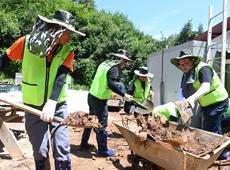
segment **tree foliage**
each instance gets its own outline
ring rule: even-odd
[[[71,42],[75,50],[74,74],[76,78],[76,83],[85,86],[89,86],[92,81],[93,77],[98,66],[101,62],[108,58],[108,53],[115,52],[119,49],[127,49],[132,55],[133,62],[129,74],[131,78],[133,70],[142,65],[146,65],[147,55],[150,53],[155,52],[167,46],[172,46],[176,44],[182,43],[190,39],[195,36],[194,31],[192,31],[192,24],[190,20],[182,29],[179,35],[174,35],[159,41],[148,35],[146,35],[134,27],[133,23],[128,20],[127,17],[120,13],[113,14],[103,11],[97,11],[93,0],[77,0],[73,1],[69,0],[0,0],[0,42],[1,40],[0,50],[3,51],[11,45],[14,41],[20,37],[30,33],[35,22],[38,14],[51,18],[54,13],[57,9],[64,9],[76,16],[76,20],[75,27],[80,31],[86,33],[86,37],[81,37],[75,34]],[[20,71],[20,63],[14,63],[7,72],[7,75],[14,76],[14,72]]]

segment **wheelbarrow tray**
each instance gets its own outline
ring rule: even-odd
[[[149,138],[143,142],[137,141],[137,133],[140,128],[134,123],[130,123],[128,128],[123,126],[122,121],[114,122],[114,123],[121,133],[126,140],[131,150],[138,155],[146,159],[167,170],[203,170],[209,167],[219,156],[223,151],[230,143],[230,137],[224,137],[220,135],[206,131],[194,128],[195,132],[202,136],[203,139],[207,140],[207,142],[214,139],[223,138],[223,143],[217,148],[213,151],[201,157],[188,152],[177,150],[172,147],[168,147],[169,143],[159,142],[155,141]],[[169,126],[178,126],[173,121]]]

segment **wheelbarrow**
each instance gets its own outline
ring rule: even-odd
[[[230,143],[230,138],[202,130],[193,128],[197,135],[201,135],[202,139],[207,141],[207,142],[218,139],[222,141],[221,145],[216,148],[216,149],[211,151],[204,155],[200,156],[181,150],[176,149],[173,147],[168,147],[165,142],[161,142],[155,141],[148,137],[144,142],[140,142],[136,140],[138,136],[137,135],[140,129],[135,122],[130,122],[129,127],[125,126],[122,121],[114,122],[114,123],[121,133],[127,142],[130,148],[134,153],[155,164],[167,170],[203,170],[207,168],[213,164],[213,163]],[[177,126],[178,124],[170,121],[170,126]]]

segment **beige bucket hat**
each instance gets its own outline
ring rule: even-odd
[[[131,56],[130,55],[126,50],[121,49],[117,51],[121,53],[108,53],[111,55],[115,56],[119,58],[124,59],[128,61],[133,61],[127,56]]]
[[[141,66],[139,70],[135,70],[134,73],[139,76],[148,77],[153,78],[154,75],[151,73],[149,73],[148,68],[143,66],[142,67]]]

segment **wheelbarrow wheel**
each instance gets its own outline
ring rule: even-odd
[[[131,151],[131,157],[132,169],[135,170],[165,170],[155,164],[147,160],[136,154]]]

